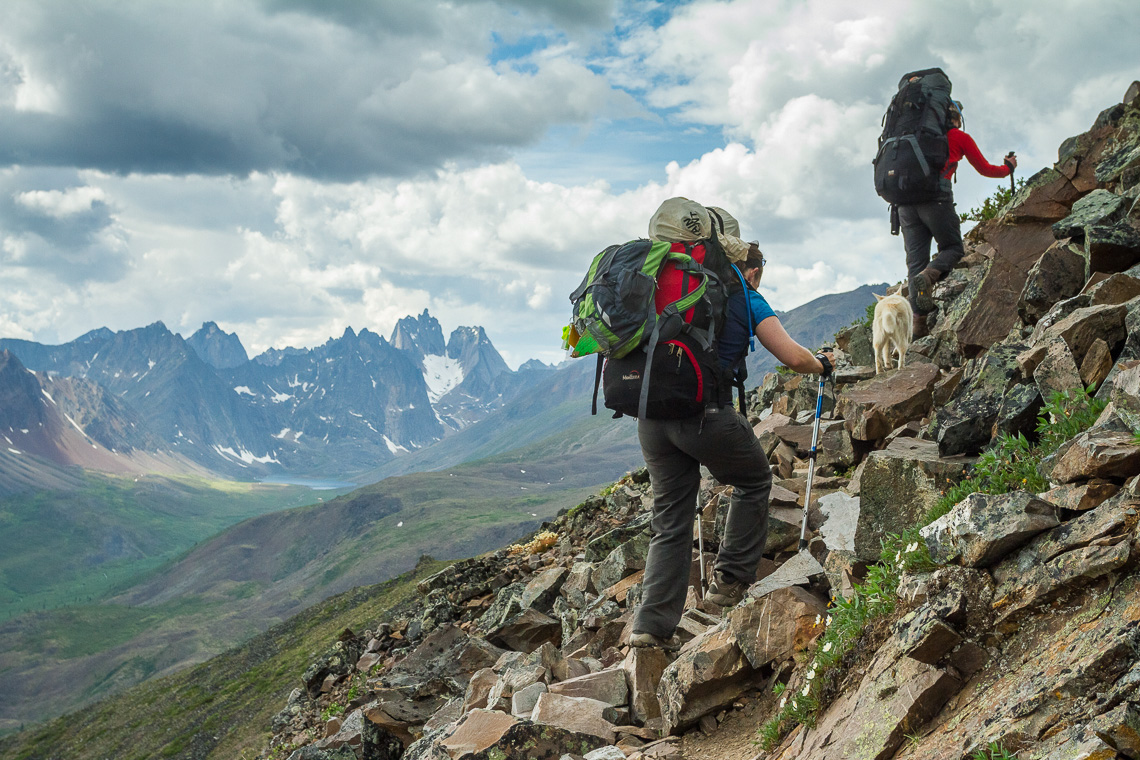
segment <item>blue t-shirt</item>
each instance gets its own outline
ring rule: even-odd
[[[747,352],[750,338],[754,335],[756,327],[765,319],[776,316],[774,311],[760,293],[746,287],[742,292],[738,291],[729,298],[724,326],[718,344],[718,353],[722,368],[732,368]],[[752,324],[748,326],[748,304],[746,297],[751,303]]]

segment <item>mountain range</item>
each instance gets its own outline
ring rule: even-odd
[[[496,455],[581,423],[579,399],[591,392],[592,362],[575,362],[563,372],[533,359],[512,372],[481,327],[459,327],[445,340],[439,322],[426,311],[400,319],[387,339],[367,329],[351,330],[312,349],[271,349],[250,359],[239,338],[210,321],[185,340],[161,323],[117,332],[101,327],[60,346],[0,338],[0,444],[0,495],[29,488],[65,486],[71,466],[122,474],[195,474],[248,480],[278,475],[373,482],[387,476],[447,466],[482,456]],[[873,286],[865,286],[849,293],[825,296],[781,316],[792,337],[813,348],[863,312]],[[772,356],[760,350],[748,361],[754,381],[776,366]],[[622,427],[626,442],[633,431]]]
[[[422,449],[478,421],[554,370],[532,361],[516,372],[509,369],[481,327],[459,327],[445,343],[439,323],[426,312],[400,320],[388,340],[366,329],[351,330],[312,349],[273,349],[250,360],[238,337],[209,322],[186,340],[158,322],[142,328],[114,332],[102,327],[63,345],[50,346],[24,340],[0,339],[0,392],[4,398],[7,460],[0,471],[18,470],[10,460],[26,452],[59,465],[75,465],[114,472],[166,472],[205,471],[245,480],[275,473],[348,479],[403,454]],[[0,476],[0,491],[14,489],[17,478]]]

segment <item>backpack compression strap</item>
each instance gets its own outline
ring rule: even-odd
[[[706,293],[710,280],[716,280],[715,275],[696,261],[688,254],[670,253],[669,258],[675,261],[677,268],[701,278],[701,283],[692,292],[665,306],[657,316],[646,347],[646,363],[643,371],[641,389],[639,397],[638,418],[644,420],[647,410],[653,354],[664,332],[670,337],[677,332],[682,331],[694,338],[705,351],[713,350],[715,331],[714,324],[710,324],[707,331],[693,329],[683,318],[683,313],[694,306]]]

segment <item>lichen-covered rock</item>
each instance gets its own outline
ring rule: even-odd
[[[876,561],[881,551],[881,542],[889,534],[897,534],[918,522],[938,501],[945,490],[962,479],[974,460],[966,457],[945,458],[940,456],[937,442],[913,438],[897,438],[885,449],[869,454],[864,463],[859,482],[860,493],[858,514],[854,535],[853,550],[859,559],[866,562]]]
[[[937,410],[931,423],[930,434],[937,441],[941,456],[974,453],[991,440],[994,424],[1002,407],[1002,402],[1006,392],[1019,383],[1021,371],[1017,358],[1027,347],[1018,341],[994,346],[983,355],[967,363],[961,382],[945,406]]]
[[[1086,228],[1095,225],[1113,222],[1120,217],[1125,207],[1125,198],[1103,189],[1097,189],[1076,201],[1073,205],[1069,215],[1053,225],[1052,229],[1057,238],[1075,237],[1079,240],[1083,238]]]
[[[949,512],[920,531],[935,562],[942,564],[956,562],[968,567],[986,567],[999,560],[1037,534],[1059,524],[1055,506],[1028,493],[1019,492],[997,495],[974,493],[965,498]]]
[[[311,697],[320,693],[323,685],[329,677],[337,678],[349,675],[354,671],[356,663],[365,650],[366,642],[354,636],[347,636],[342,640],[337,642],[304,672],[302,680],[306,690]]]
[[[961,687],[962,682],[948,671],[917,661],[906,654],[907,643],[892,637],[875,655],[858,687],[840,696],[820,717],[814,728],[802,730],[769,757],[773,760],[830,760],[834,758],[891,758],[910,734],[931,719]]]
[[[1042,255],[1030,270],[1018,302],[1018,315],[1025,324],[1032,325],[1056,302],[1077,295],[1081,290],[1087,277],[1087,260],[1082,254],[1073,250],[1069,245],[1054,243]]]

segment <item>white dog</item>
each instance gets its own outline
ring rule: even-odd
[[[913,313],[912,308],[907,299],[900,295],[879,296],[874,294],[878,302],[875,307],[872,328],[876,368],[876,374],[892,367],[892,353],[898,352],[897,368],[902,368],[905,356],[912,339],[912,326]]]

